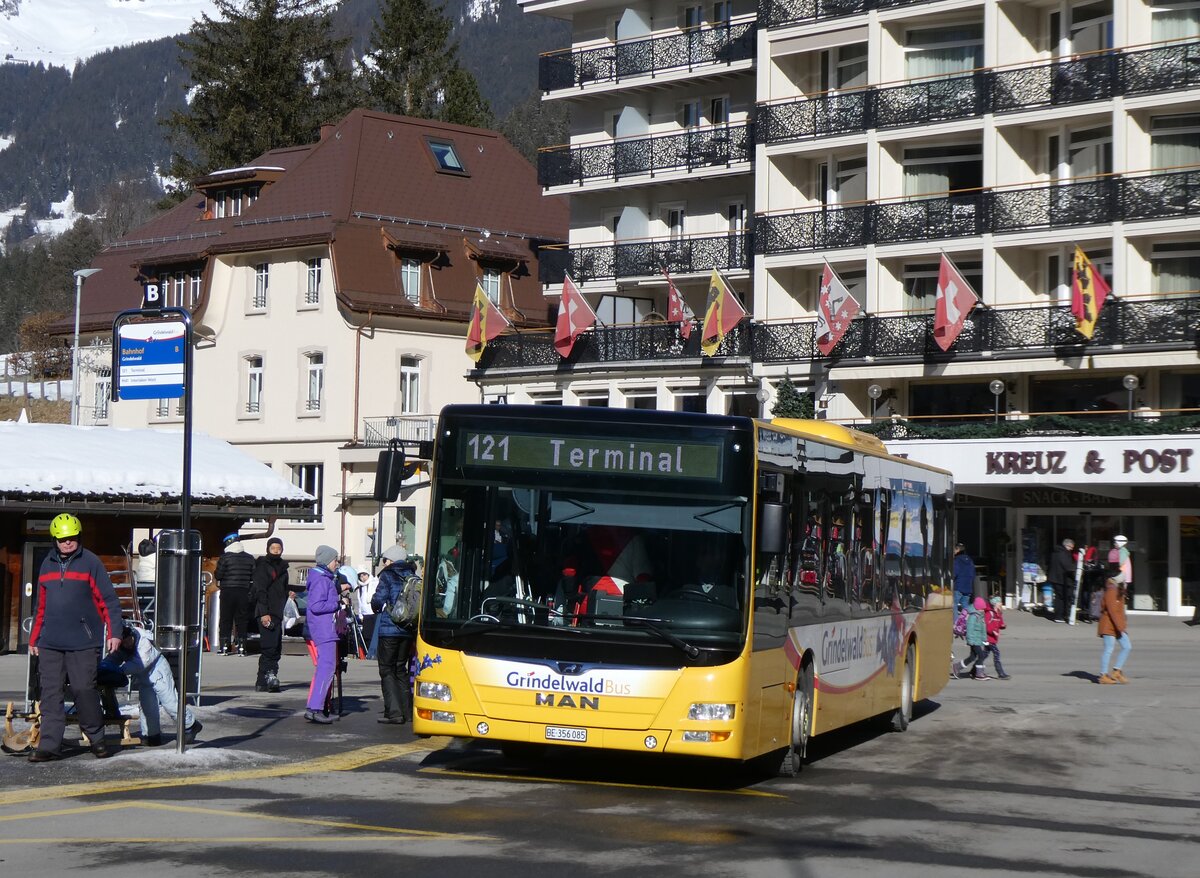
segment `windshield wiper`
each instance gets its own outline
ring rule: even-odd
[[[593,614],[569,614],[564,618],[573,619],[584,619],[623,622],[630,625],[644,627],[669,644],[676,647],[692,660],[700,656],[700,649],[659,626],[669,620],[657,619],[650,619],[638,616],[624,616]]]

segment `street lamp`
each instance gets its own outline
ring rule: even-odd
[[[1133,420],[1134,398],[1134,393],[1138,388],[1140,384],[1138,377],[1133,374],[1128,374],[1122,379],[1122,383],[1128,394],[1128,419]]]
[[[1006,385],[1001,379],[993,379],[989,384],[989,389],[994,396],[994,423],[998,424],[999,416],[999,412],[1000,396],[1006,391]]]
[[[871,419],[872,424],[876,418],[876,412],[878,401],[883,393],[883,388],[877,384],[870,384],[867,389],[867,393],[871,400]]]
[[[98,268],[88,268],[73,271],[76,288],[75,305],[73,351],[72,360],[72,391],[71,422],[73,426],[79,424],[79,404],[80,400],[79,375],[79,349],[81,293],[84,279],[100,271]]]

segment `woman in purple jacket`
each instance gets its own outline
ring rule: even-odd
[[[338,611],[349,604],[349,597],[339,594],[336,576],[339,560],[335,549],[321,544],[315,551],[315,566],[309,570],[306,585],[307,592],[306,627],[310,654],[314,655],[315,666],[304,716],[310,722],[328,724],[334,721],[324,711],[326,701],[335,673],[337,661],[337,644],[339,639],[336,622]]]

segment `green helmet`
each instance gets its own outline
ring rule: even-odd
[[[82,528],[79,519],[73,515],[66,513],[61,513],[52,520],[49,528],[51,536],[58,540],[65,540],[80,535]]]

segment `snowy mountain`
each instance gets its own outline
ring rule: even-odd
[[[72,69],[77,61],[84,60],[105,50],[183,34],[203,12],[215,17],[216,7],[212,0],[0,0],[0,57],[9,62],[42,63]]]
[[[119,182],[142,181],[158,187],[158,175],[168,163],[169,151],[159,121],[181,105],[188,86],[175,41],[203,14],[220,17],[214,0],[0,0],[0,245],[14,243],[38,232],[54,233],[44,220],[56,214],[65,225],[74,211],[95,213],[106,192]],[[498,120],[535,90],[538,53],[570,44],[567,23],[521,13],[517,0],[446,0],[445,13],[455,24],[454,34],[464,65],[474,73]],[[335,8],[335,27],[350,38],[353,52],[364,52],[381,0],[327,0]]]

